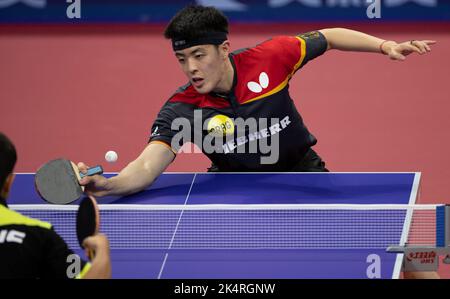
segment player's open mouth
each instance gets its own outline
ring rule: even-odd
[[[195,87],[199,87],[203,84],[204,80],[205,79],[199,78],[192,78],[192,82]]]

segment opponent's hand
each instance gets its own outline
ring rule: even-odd
[[[425,54],[431,51],[430,45],[436,44],[436,41],[430,40],[414,40],[406,42],[398,43],[391,41],[385,42],[382,47],[382,52],[387,55],[388,55],[390,59],[395,60],[404,61],[409,54],[415,52],[421,55]]]
[[[111,279],[111,264],[109,242],[107,237],[100,233],[93,236],[88,237],[83,241],[83,245],[86,250],[87,256],[90,250],[94,252],[94,256],[91,262],[92,266],[83,278],[90,279],[98,278],[103,279]]]
[[[106,196],[108,193],[108,179],[101,175],[95,175],[91,176],[86,176],[79,181],[80,185],[84,186],[85,188],[85,193],[89,195],[92,195],[98,197]],[[82,162],[79,162],[77,165],[79,169],[82,173],[87,173],[87,169],[90,168]]]
[[[108,254],[109,256],[109,240],[104,234],[100,233],[93,236],[91,236],[87,238],[83,241],[83,245],[86,251],[86,252],[90,250],[94,251],[95,255],[95,256],[100,252],[103,254]]]

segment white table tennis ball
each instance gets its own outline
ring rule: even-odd
[[[117,153],[114,151],[108,151],[105,155],[105,157],[106,161],[112,163],[117,161],[118,157]]]

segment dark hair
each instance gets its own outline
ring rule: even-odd
[[[164,36],[168,39],[184,38],[189,39],[195,39],[206,35],[212,32],[219,32],[228,33],[228,19],[224,14],[214,7],[206,7],[198,5],[189,5],[177,13],[171,20],[165,29]]]
[[[15,165],[17,158],[16,150],[13,144],[6,135],[0,132],[0,188],[3,188],[5,181],[9,174],[11,174]]]

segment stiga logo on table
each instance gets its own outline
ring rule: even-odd
[[[432,249],[426,249],[422,248],[420,249],[408,249],[405,253],[404,257],[403,264],[404,271],[437,271],[438,267],[438,263],[439,257],[436,250]]]
[[[406,260],[409,262],[413,262],[413,261],[417,263],[417,262],[423,264],[431,264],[435,263],[435,262],[437,255],[435,251],[425,251],[423,252],[411,252],[407,255]]]

